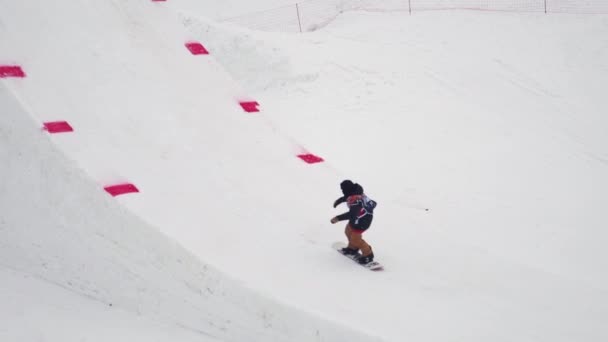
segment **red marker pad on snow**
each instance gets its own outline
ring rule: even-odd
[[[243,102],[239,102],[240,106],[242,107],[244,111],[249,112],[247,113],[259,112],[259,109],[256,107],[259,106],[259,103],[255,101],[245,101]]]
[[[129,193],[136,193],[140,191],[135,187],[136,186],[130,183],[126,183],[125,184],[121,184],[110,186],[103,187],[110,195],[115,196],[121,195]]]
[[[195,42],[189,42],[185,44],[186,48],[194,55],[205,55],[209,54],[209,53],[201,43]]]
[[[25,72],[24,72],[20,66],[8,65],[0,65],[0,78],[4,78],[13,77],[22,78],[26,76]]]
[[[44,124],[44,128],[42,128],[50,133],[59,133],[72,132],[73,128],[65,121],[56,121],[54,122],[45,122]]]
[[[297,156],[297,157],[301,159],[305,162],[309,164],[319,163],[324,161],[324,159],[315,155],[311,154],[301,154]]]

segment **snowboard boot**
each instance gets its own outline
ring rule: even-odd
[[[347,255],[356,255],[358,254],[358,250],[347,247],[341,249],[342,254]]]
[[[359,264],[365,265],[373,261],[374,257],[373,251],[372,253],[366,256],[363,256],[359,257],[357,261],[359,262]]]

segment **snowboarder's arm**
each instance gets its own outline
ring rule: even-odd
[[[346,196],[343,196],[339,198],[334,202],[333,207],[335,208],[340,204],[346,202]]]
[[[359,203],[352,205],[349,209],[349,211],[335,217],[339,221],[349,220],[352,222],[356,220],[357,216],[363,206]]]
[[[337,220],[338,221],[342,221],[351,219],[350,218],[350,211],[345,213],[344,213],[335,217]]]

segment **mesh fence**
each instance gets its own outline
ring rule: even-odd
[[[586,14],[604,14],[608,13],[608,0],[547,0],[547,11],[551,13],[563,13]]]
[[[528,12],[545,12],[545,0],[414,0],[412,3],[412,11],[433,10],[458,9],[466,9],[492,11]]]
[[[346,11],[355,9],[353,6],[352,1],[327,1],[311,0],[298,3],[298,9],[300,13],[300,17],[303,31],[313,31],[327,24],[337,16]]]
[[[297,32],[312,31],[327,24],[343,12],[356,10],[377,11],[402,11],[411,13],[436,10],[451,10],[462,9],[466,10],[499,11],[530,13],[562,13],[585,14],[608,14],[608,0],[305,0],[294,4],[227,19],[225,21],[253,29],[267,31]]]
[[[300,29],[298,12],[297,7],[301,5],[295,5],[284,6],[272,9],[226,19],[223,21],[232,23],[256,30],[269,31],[296,32],[305,31]]]

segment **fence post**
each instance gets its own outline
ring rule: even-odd
[[[544,0],[544,6],[545,14],[547,14],[547,0]]]
[[[302,33],[302,29],[300,15],[298,3],[296,3],[295,6],[296,6],[296,10],[297,14],[299,27],[300,33]]]
[[[408,0],[409,13],[410,17],[412,13],[411,0]]]

